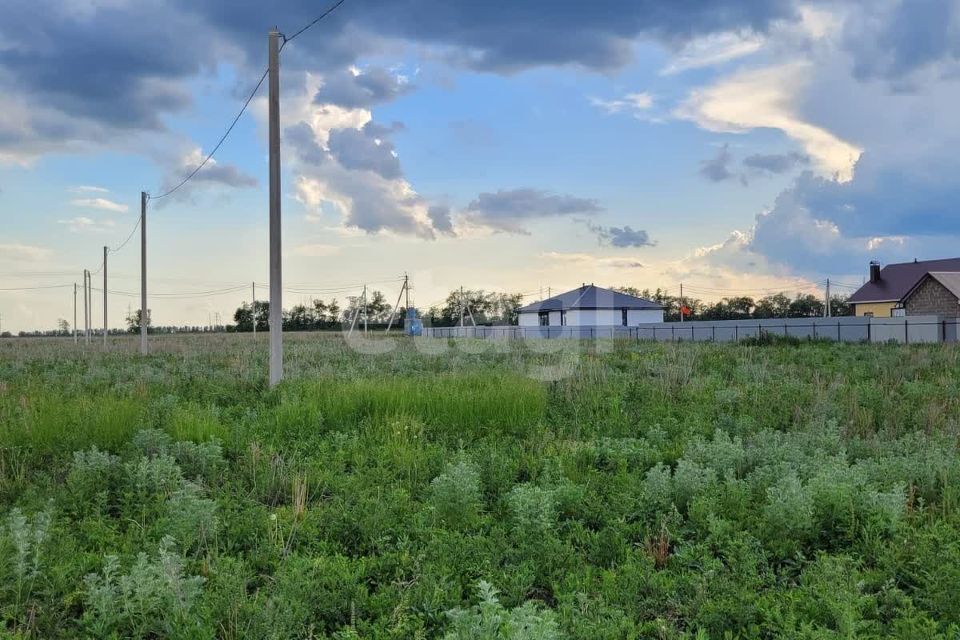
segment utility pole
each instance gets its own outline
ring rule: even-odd
[[[408,281],[407,275],[405,274],[403,284],[393,311],[390,317],[385,333],[389,333],[391,329],[398,312],[400,302],[405,292],[406,292],[406,308],[409,309],[409,292],[407,291]]]
[[[141,299],[140,322],[140,351],[142,355],[146,355],[148,351],[147,336],[148,313],[147,306],[147,247],[146,243],[147,223],[146,217],[147,203],[147,196],[146,192],[141,192]]]
[[[464,327],[464,311],[465,309],[464,290],[462,285],[460,288],[460,327]]]
[[[363,308],[364,330],[364,334],[366,334],[368,330],[368,315],[367,292],[367,288],[364,284],[363,295]]]
[[[107,288],[108,284],[107,279],[107,261],[108,247],[104,245],[103,250],[103,348],[107,347],[108,322],[107,297]]]
[[[91,342],[93,331],[93,304],[92,281],[92,273],[87,269],[87,285],[89,293],[89,303],[87,313],[87,333],[86,340],[88,344]]]
[[[87,274],[87,269],[83,269],[83,281],[84,303],[84,338],[85,344],[88,340],[88,315],[87,311],[89,302],[88,301]]]
[[[251,310],[252,329],[253,333],[253,339],[256,335],[256,297],[255,282],[251,284],[252,299]]]
[[[824,312],[824,317],[832,317],[831,302],[831,293],[830,280],[831,279],[827,278],[826,283],[826,292]]]
[[[684,315],[683,310],[684,306],[683,299],[683,285],[684,284],[680,283],[680,322],[682,323],[684,320]]]
[[[269,227],[270,319],[269,323],[270,337],[269,379],[270,387],[278,384],[283,379],[282,321],[282,279],[281,240],[281,176],[279,114],[279,58],[280,34],[275,27],[268,35],[268,73],[269,167]]]
[[[74,342],[76,345],[78,341],[77,330],[77,285],[74,281],[73,288],[73,336]]]

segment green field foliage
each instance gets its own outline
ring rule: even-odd
[[[275,389],[266,388],[266,335],[155,337],[151,356],[137,355],[133,338],[118,338],[107,351],[58,339],[0,341],[0,638],[589,640],[960,639],[960,350],[954,345],[869,345],[763,340],[740,344],[551,341],[547,344],[380,340],[382,354],[361,354],[338,335],[287,335],[287,380]]]

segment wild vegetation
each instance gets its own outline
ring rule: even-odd
[[[5,340],[0,351],[0,637],[29,638],[632,639],[914,638],[960,638],[960,350],[951,345],[616,343],[518,343],[378,342],[380,355],[359,353],[338,335],[287,336],[287,382],[273,390],[265,388],[266,336],[234,335],[157,337],[150,357],[135,355],[133,338],[120,338],[106,353],[64,340]]]

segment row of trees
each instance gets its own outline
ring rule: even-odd
[[[688,320],[727,320],[823,317],[825,306],[824,299],[811,294],[798,294],[792,298],[783,292],[770,295],[757,299],[747,296],[726,297],[711,304],[696,298],[685,296],[681,300],[679,296],[674,296],[659,288],[654,291],[647,289],[642,290],[632,287],[620,287],[615,290],[655,301],[665,306],[665,321],[679,321],[681,306],[685,306],[690,312],[683,317]],[[851,315],[853,309],[844,296],[831,296],[831,313],[835,316]]]
[[[685,296],[682,300],[662,289],[653,290],[630,287],[614,287],[618,291],[655,301],[665,307],[665,321],[679,321],[681,305],[687,308],[686,320],[722,320],[819,317],[824,315],[824,300],[810,294],[798,294],[792,298],[785,293],[779,293],[756,299],[746,296],[727,297],[712,303]],[[343,308],[336,298],[328,301],[317,299],[296,305],[283,312],[283,331],[306,331],[338,329],[356,318],[361,325],[365,315],[368,325],[382,326],[390,322],[393,307],[381,291],[371,290],[365,304],[362,296],[349,296]],[[428,326],[453,326],[461,323],[461,312],[466,324],[491,325],[516,325],[524,297],[520,294],[490,292],[479,290],[452,290],[443,302],[419,313]],[[256,301],[254,306],[244,302],[233,314],[234,323],[216,330],[251,332],[255,314],[257,331],[268,331],[270,304],[265,301]],[[832,314],[836,316],[850,315],[851,307],[844,298],[835,295],[832,299]],[[153,333],[211,330],[203,327],[150,327]],[[127,318],[128,331],[139,332],[140,314],[138,309]],[[406,309],[401,305],[393,322],[400,326],[406,314]]]

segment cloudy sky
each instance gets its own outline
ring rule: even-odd
[[[824,278],[859,284],[871,258],[886,262],[960,255],[960,174],[956,150],[960,137],[960,0],[793,1],[789,0],[648,0],[546,1],[347,0],[335,13],[285,46],[282,58],[284,264],[288,306],[311,290],[336,289],[341,301],[356,283],[375,282],[393,296],[395,277],[409,271],[418,305],[429,306],[455,287],[527,292],[572,288],[582,282],[685,290],[704,298],[774,291],[817,291]],[[266,67],[267,30],[275,24],[290,36],[328,6],[314,1],[110,0],[6,0],[0,30],[0,289],[68,286],[99,266],[103,246],[118,247],[134,229],[142,189],[157,195],[177,184],[211,150]],[[227,317],[247,293],[197,294],[267,280],[266,99],[260,93],[215,158],[185,188],[149,205],[150,270],[155,323],[205,323],[213,311]],[[72,315],[72,288],[0,291],[3,329],[47,328]],[[111,290],[138,290],[138,237],[110,256]],[[136,299],[117,294],[109,304],[116,326]]]

